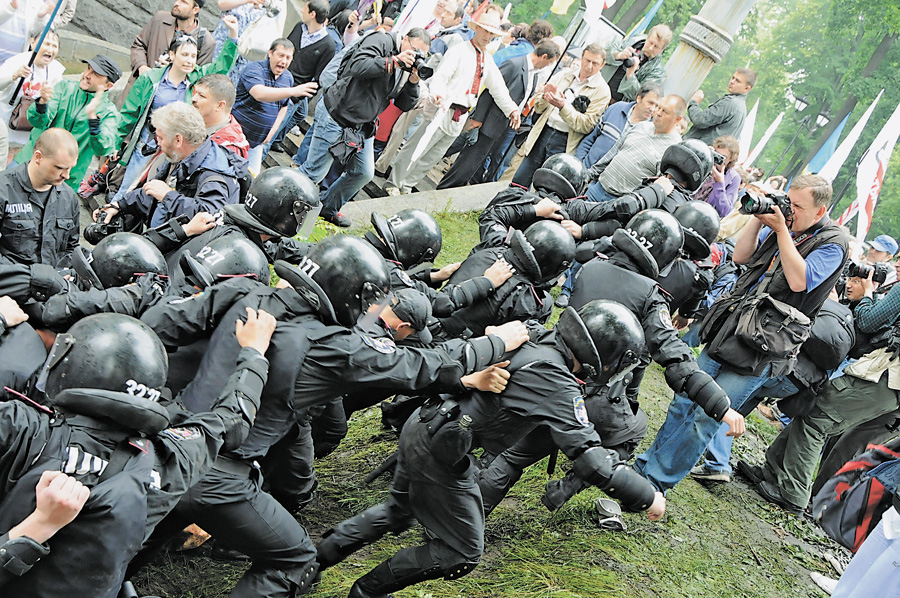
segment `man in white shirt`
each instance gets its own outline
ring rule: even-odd
[[[453,141],[462,131],[467,121],[469,109],[475,106],[482,82],[504,115],[509,118],[513,128],[518,128],[520,118],[519,107],[511,98],[499,69],[484,50],[494,37],[502,34],[500,27],[500,16],[496,11],[488,10],[477,19],[469,22],[476,33],[471,42],[457,44],[448,50],[430,83],[431,101],[440,108],[434,118],[425,120],[408,140],[391,163],[392,173],[385,189],[391,196],[410,192],[442,157]]]

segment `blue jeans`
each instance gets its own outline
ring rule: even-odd
[[[149,163],[154,154],[147,155],[143,155],[142,150],[147,143],[151,138],[149,126],[145,126],[141,132],[139,140],[136,144],[127,164],[120,187],[110,202],[116,202],[121,200],[129,190]]]
[[[529,154],[525,156],[513,178],[513,182],[523,187],[530,188],[535,171],[542,166],[546,159],[559,153],[565,153],[569,135],[546,125],[535,142]]]
[[[701,343],[699,335],[702,321],[702,318],[691,323],[686,333],[680,338],[684,343],[691,347],[699,347]]]
[[[657,489],[664,492],[673,487],[687,475],[703,454],[718,431],[727,426],[709,417],[699,406],[684,395],[675,395],[668,409],[667,417],[650,448],[636,459],[634,469],[653,484]],[[749,376],[736,373],[712,359],[704,349],[697,360],[698,366],[713,377],[730,398],[732,408],[737,410],[755,395],[756,391],[769,380],[768,372],[771,368],[767,365],[760,376]]]
[[[617,197],[607,192],[600,182],[593,182],[588,187],[586,195],[588,200],[594,202],[604,202],[617,199]]]
[[[706,451],[705,463],[708,469],[731,473],[730,459],[733,441],[733,437],[727,436],[727,427],[723,426],[716,434]],[[755,394],[754,398],[785,398],[797,393],[799,388],[785,375],[767,380]],[[748,401],[747,407],[751,406]]]
[[[278,130],[269,145],[283,141],[287,134],[294,126],[298,126],[306,117],[308,113],[308,98],[295,98],[289,106],[284,118]]]
[[[375,170],[373,145],[374,137],[369,137],[365,141],[362,151],[356,153],[345,166],[344,172],[329,188],[321,198],[323,206],[322,213],[326,215],[335,215],[346,202],[350,200],[373,178]],[[315,116],[315,125],[306,160],[299,170],[317,184],[321,183],[331,169],[334,159],[329,150],[342,136],[342,128],[330,115],[325,106],[325,102],[321,101],[317,106]]]

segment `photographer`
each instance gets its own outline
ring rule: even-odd
[[[866,261],[871,265],[884,264],[890,267],[890,262],[897,253],[899,248],[896,240],[888,235],[884,234],[878,236],[869,243],[869,248],[866,254]],[[878,281],[877,276],[875,280],[884,284],[890,284],[898,280],[896,272],[892,267],[888,269],[886,280]]]
[[[751,206],[761,210],[740,234],[732,259],[747,268],[730,292],[719,298],[705,318],[701,330],[701,337],[707,344],[697,361],[699,366],[713,377],[731,399],[733,408],[746,415],[757,403],[751,399],[759,388],[772,378],[789,373],[794,363],[796,351],[791,347],[786,357],[777,357],[773,350],[758,348],[736,333],[743,314],[754,311],[750,300],[768,296],[768,303],[785,309],[792,308],[791,313],[800,326],[814,317],[839,278],[846,258],[848,241],[844,232],[826,216],[832,192],[830,184],[823,178],[813,175],[796,177],[787,196],[765,196]],[[669,408],[667,418],[650,449],[637,458],[636,468],[660,490],[671,488],[688,474],[719,429],[721,424],[692,408],[693,404],[685,395],[676,395]],[[784,345],[789,340],[778,337],[767,340]]]
[[[617,67],[608,80],[613,102],[635,100],[641,85],[647,82],[661,83],[666,75],[661,55],[672,40],[673,34],[670,28],[662,24],[653,27],[647,37],[639,36],[620,41],[606,47],[607,64]]]
[[[817,403],[809,414],[794,421],[781,432],[766,451],[766,461],[763,468],[740,463],[741,471],[756,483],[757,492],[767,500],[792,511],[804,510],[809,501],[812,478],[823,447],[828,438],[898,409],[900,384],[900,362],[897,358],[898,322],[900,314],[900,288],[895,286],[879,301],[872,299],[875,286],[870,277],[863,280],[864,296],[853,312],[858,329],[866,334],[890,326],[893,332],[873,349],[845,368],[843,376],[831,380],[819,395]]]
[[[348,50],[339,66],[337,82],[328,88],[316,108],[314,127],[308,157],[299,170],[317,184],[325,178],[335,160],[330,148],[350,135],[359,142],[359,149],[346,148],[350,153],[344,166],[344,172],[322,197],[324,219],[341,227],[349,227],[352,222],[338,211],[348,201],[374,176],[374,161],[373,144],[376,118],[388,105],[391,100],[402,111],[410,110],[418,101],[418,70],[410,68],[415,64],[418,52],[427,52],[431,38],[424,29],[414,28],[403,38],[384,32],[375,32],[367,35]]]

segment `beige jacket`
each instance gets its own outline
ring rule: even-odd
[[[519,153],[525,155],[529,154],[552,114],[557,111],[570,129],[567,142],[567,153],[574,154],[580,142],[587,133],[591,132],[610,102],[611,95],[610,90],[605,80],[598,73],[593,79],[582,91],[582,95],[586,95],[590,100],[590,104],[584,114],[576,111],[569,102],[561,109],[552,106],[541,97],[535,102],[534,111],[540,115]],[[554,76],[548,83],[555,85],[558,90],[565,90],[571,85],[577,75],[576,71],[565,71]]]

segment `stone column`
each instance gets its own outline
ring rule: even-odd
[[[688,100],[700,86],[715,64],[719,63],[732,45],[734,41],[733,36],[757,0],[707,0],[700,12],[692,17],[681,33],[680,42],[666,65],[666,76],[663,86],[666,94],[677,94]]]

